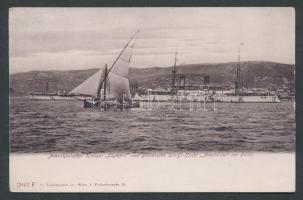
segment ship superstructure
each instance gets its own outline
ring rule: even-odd
[[[187,79],[185,74],[178,74],[179,80],[177,85],[177,74],[178,72],[177,67],[177,51],[175,52],[174,65],[172,70],[171,79],[171,87],[167,89],[160,88],[158,89],[147,89],[147,94],[140,96],[136,94],[134,100],[141,101],[188,101],[198,101],[211,102],[215,101],[220,102],[247,103],[276,103],[280,102],[278,96],[274,92],[266,91],[268,90],[257,91],[253,89],[248,89],[243,87],[242,83],[241,60],[241,46],[243,46],[242,42],[238,51],[238,63],[236,69],[236,74],[234,84],[234,88],[228,90],[224,89],[219,85],[210,84],[210,76],[207,75],[203,77],[203,84],[199,85],[188,84],[186,79]]]

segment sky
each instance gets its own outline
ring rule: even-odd
[[[195,8],[148,8],[11,8],[9,12],[9,64],[10,74],[14,73],[38,70],[77,70],[102,67],[106,64],[111,65],[131,36],[138,30],[131,66],[139,68],[150,67],[165,67],[174,65],[174,51],[178,51],[177,64],[213,63],[232,62],[237,61],[239,48],[241,47],[241,60],[246,61],[253,60],[295,64],[295,12],[293,8],[209,8],[205,7]]]

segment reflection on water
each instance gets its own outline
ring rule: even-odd
[[[208,111],[199,110],[189,111],[189,109],[179,110],[165,109],[156,109],[149,111],[136,110],[123,112],[117,111],[110,111],[104,112],[82,108],[82,102],[63,100],[29,100],[13,98],[10,102],[10,142],[11,152],[23,153],[72,152],[92,153],[111,152],[129,152],[168,151],[178,152],[185,151],[267,151],[278,152],[295,151],[295,114],[293,102],[269,103],[250,103],[246,104],[224,103],[217,104],[217,112],[212,111],[213,104],[207,104]]]

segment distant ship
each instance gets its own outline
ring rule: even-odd
[[[238,53],[238,65],[236,71],[236,76],[234,93],[226,93],[225,95],[217,96],[217,100],[223,102],[245,103],[277,103],[281,102],[277,95],[273,92],[266,91],[260,92],[254,91],[252,90],[250,91],[245,88],[241,85],[241,62],[240,58],[241,52],[241,47],[244,43],[241,43]]]
[[[46,80],[45,88],[42,89],[42,92],[32,92],[26,95],[25,94],[25,98],[35,100],[68,100],[73,99],[74,95],[68,95],[66,92],[66,90],[60,90],[53,92],[49,92],[49,75]]]
[[[175,60],[172,72],[172,76],[171,87],[168,89],[147,89],[147,95],[141,95],[136,94],[134,100],[141,102],[149,101],[153,102],[172,101],[177,102],[181,101],[186,102],[222,102],[245,103],[277,103],[281,101],[276,94],[272,92],[266,91],[249,90],[241,86],[241,72],[240,51],[239,47],[238,64],[236,71],[235,89],[227,91],[210,90],[209,80],[209,76],[204,77],[204,85],[186,85],[185,76],[180,75],[179,85],[176,85],[176,77],[177,67],[176,63],[177,59],[177,51],[175,55]]]
[[[220,95],[216,96],[218,102],[223,102],[242,103],[279,103],[280,101],[280,100],[277,95],[269,92],[265,93],[260,93],[252,91],[248,91],[250,92],[238,93],[228,93],[224,95]]]

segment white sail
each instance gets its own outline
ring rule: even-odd
[[[115,64],[109,72],[108,78],[109,80],[109,84],[108,93],[109,97],[122,97],[123,94],[129,100],[131,97],[130,89],[129,84],[129,78],[128,80],[129,74],[129,70],[131,58],[133,47],[133,40],[122,53],[121,55]]]
[[[122,98],[123,95],[127,99],[131,99],[128,75],[129,71],[131,57],[134,44],[134,41],[132,40],[121,53],[111,69],[108,69],[107,84],[106,96],[109,98]],[[98,90],[101,82],[101,88],[103,88],[104,82],[105,72],[104,68],[102,68],[70,92],[70,94],[86,95],[93,96],[97,96]]]
[[[98,85],[101,79],[102,74],[104,71],[104,69],[102,68],[83,82],[78,86],[71,91],[70,94],[82,95],[95,96],[97,95]]]
[[[128,78],[122,77],[114,73],[110,72],[108,78],[109,87],[107,87],[107,97],[111,97],[113,98],[117,97],[118,98],[122,98],[123,94],[126,98],[130,99],[131,97]]]

